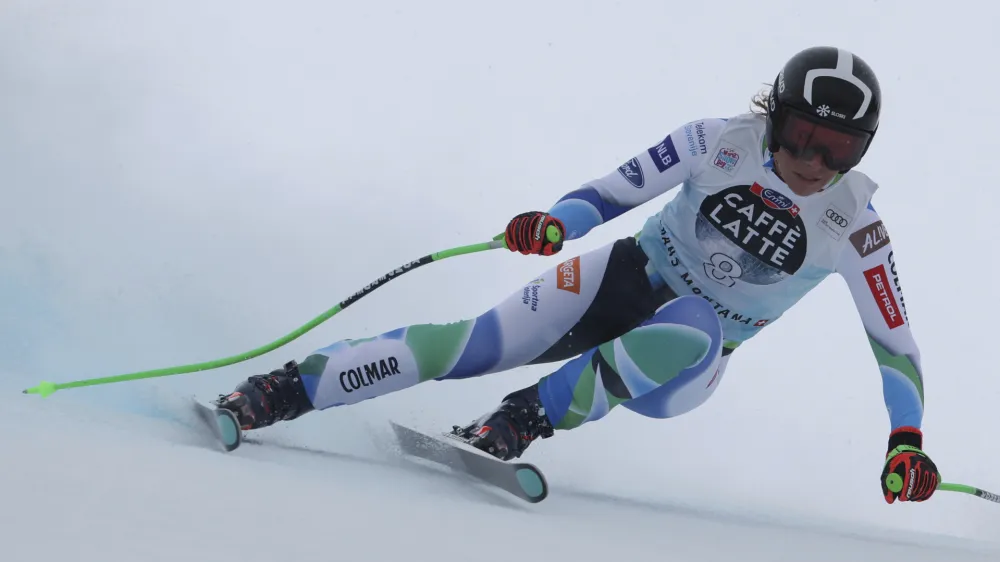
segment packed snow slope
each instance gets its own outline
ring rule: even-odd
[[[899,554],[910,560],[998,560],[1000,505],[947,492],[919,505],[885,505],[878,484],[888,429],[880,378],[844,283],[833,277],[735,355],[723,385],[702,408],[672,421],[649,420],[624,411],[533,446],[526,457],[548,473],[554,489],[545,503],[529,507],[401,459],[386,440],[388,418],[433,431],[470,420],[547,371],[543,366],[450,383],[431,383],[351,407],[315,413],[260,435],[287,446],[252,446],[227,456],[200,445],[186,424],[184,397],[213,398],[242,380],[341,339],[366,337],[412,323],[443,323],[478,314],[560,259],[489,252],[445,260],[401,277],[279,350],[229,367],[193,374],[60,392],[46,399],[19,394],[28,386],[187,364],[241,353],[282,337],[399,264],[439,250],[489,240],[519,211],[547,208],[564,193],[613,169],[687,120],[741,113],[787,57],[810,44],[838,44],[860,53],[880,73],[886,106],[876,141],[861,168],[882,185],[873,204],[886,219],[926,377],[925,445],[947,480],[1000,492],[995,348],[995,215],[1000,199],[990,154],[1000,85],[987,64],[1000,53],[992,26],[1000,7],[971,1],[937,5],[854,0],[821,9],[796,2],[506,2],[254,2],[10,0],[0,12],[0,374],[0,538],[4,560],[116,560],[239,559],[506,559],[529,556],[690,560],[876,560]],[[637,231],[659,199],[566,246],[571,256]]]
[[[147,397],[145,414],[112,412],[54,400],[41,405],[4,396],[1,421],[6,428],[2,522],[5,560],[83,560],[173,562],[180,560],[350,560],[505,561],[522,557],[582,560],[640,560],[662,557],[677,561],[744,560],[841,562],[849,560],[996,561],[1000,548],[957,539],[909,533],[899,537],[888,530],[819,521],[813,518],[751,514],[620,493],[617,479],[627,475],[609,474],[584,486],[562,485],[557,475],[550,498],[533,506],[396,454],[382,423],[352,424],[340,434],[304,436],[303,431],[261,432],[262,444],[247,444],[228,455],[206,447],[181,397]]]

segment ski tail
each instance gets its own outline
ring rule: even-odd
[[[242,442],[242,431],[234,413],[226,409],[210,407],[192,398],[192,404],[198,418],[208,430],[215,442],[226,452],[231,452],[240,446]]]

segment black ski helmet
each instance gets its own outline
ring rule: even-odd
[[[881,106],[881,94],[879,82],[873,70],[863,59],[849,51],[838,47],[818,46],[800,51],[787,61],[775,79],[768,101],[766,136],[767,147],[773,153],[779,151],[781,144],[779,134],[788,108],[792,108],[836,126],[869,133],[870,137],[860,155],[866,153],[877,130]]]

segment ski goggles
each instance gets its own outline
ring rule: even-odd
[[[785,108],[781,122],[776,135],[782,150],[786,150],[796,158],[811,160],[817,154],[821,155],[826,167],[832,170],[843,171],[854,167],[859,163],[872,136],[870,132],[842,127],[792,108]]]

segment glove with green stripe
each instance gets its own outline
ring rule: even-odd
[[[513,252],[518,252],[525,255],[534,254],[545,256],[550,256],[557,253],[562,249],[565,232],[565,226],[559,219],[543,212],[535,211],[518,214],[510,221],[505,231],[505,241],[509,250]]]
[[[900,427],[890,434],[886,459],[881,476],[881,486],[886,502],[890,504],[897,500],[919,502],[929,499],[933,494],[941,480],[939,472],[933,461],[921,450],[922,442],[922,431],[914,427]]]

